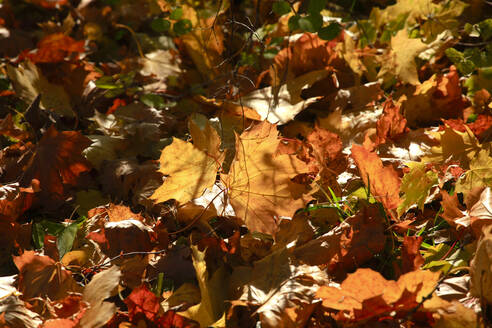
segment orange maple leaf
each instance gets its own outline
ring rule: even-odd
[[[37,52],[33,54],[29,54],[25,55],[34,63],[55,63],[64,61],[65,58],[73,53],[81,53],[85,51],[84,45],[85,41],[77,41],[70,37],[62,33],[54,33],[43,38],[37,45]]]
[[[387,210],[396,209],[400,202],[399,194],[401,181],[393,167],[389,166],[385,167],[377,154],[373,152],[367,151],[364,147],[354,144],[351,150],[352,156],[359,170],[365,185],[370,188],[371,194],[379,201],[380,201]]]

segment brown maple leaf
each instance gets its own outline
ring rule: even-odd
[[[83,150],[90,145],[91,141],[79,132],[75,131],[57,131],[55,127],[51,126],[45,133],[35,149],[33,154],[25,170],[21,183],[25,185],[35,179],[39,180],[41,191],[41,197],[49,199],[61,198],[64,193],[64,185],[76,185],[79,175],[83,172],[89,171],[91,168],[90,164],[82,154]]]

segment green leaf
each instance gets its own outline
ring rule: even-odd
[[[40,249],[44,247],[44,238],[45,234],[44,229],[41,223],[39,221],[38,223],[34,223],[32,226],[32,236],[33,242],[35,249]]]
[[[340,33],[342,29],[341,25],[337,23],[332,23],[329,25],[321,28],[318,32],[318,36],[323,40],[332,40],[336,38]]]
[[[79,228],[79,223],[75,222],[67,226],[62,232],[58,234],[57,242],[57,246],[60,258],[61,259],[68,252],[72,249],[73,243],[75,239],[76,234]]]
[[[288,26],[290,31],[294,31],[300,29],[299,23],[300,17],[301,16],[296,15],[291,17],[290,17],[288,21]]]
[[[300,29],[309,32],[313,33],[318,31],[321,27],[323,22],[322,17],[320,14],[312,14],[305,17],[301,17],[298,22]]]
[[[157,109],[161,109],[165,107],[165,103],[162,97],[158,95],[152,94],[145,94],[140,96],[140,101],[146,105]]]
[[[121,85],[116,83],[111,76],[104,76],[95,81],[96,88],[97,87],[103,89],[116,89],[121,87]]]
[[[173,20],[180,20],[183,15],[183,9],[181,7],[177,7],[170,15],[169,18]]]
[[[273,12],[280,16],[281,16],[290,12],[291,10],[289,3],[286,1],[278,1],[273,3],[272,8]]]
[[[326,0],[310,0],[309,2],[308,9],[308,13],[312,15],[320,15],[320,12],[325,8],[326,4]]]
[[[492,18],[490,18],[478,23],[478,28],[480,32],[480,35],[484,41],[486,41],[491,38],[492,38]]]
[[[151,28],[155,31],[160,33],[168,31],[170,29],[171,23],[170,21],[162,18],[156,18],[158,19],[154,19],[151,23]]]
[[[173,25],[173,29],[175,33],[179,36],[189,33],[192,29],[192,23],[190,20],[186,19],[183,19],[178,21]]]

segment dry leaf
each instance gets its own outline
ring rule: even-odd
[[[150,198],[159,202],[163,202],[170,199],[174,199],[183,204],[195,198],[200,197],[205,189],[211,187],[215,182],[217,173],[223,161],[224,155],[220,150],[220,139],[217,132],[211,127],[209,122],[205,120],[204,125],[198,125],[198,121],[194,120],[190,120],[190,129],[194,140],[194,144],[179,139],[173,138],[172,144],[163,149],[160,159],[160,167],[159,172],[167,176],[163,184],[154,193]]]
[[[376,153],[370,152],[360,146],[353,144],[352,147],[352,156],[360,172],[360,175],[363,180],[366,187],[370,188],[371,195],[381,202],[385,208],[389,210],[396,209],[400,202],[399,194],[401,181],[393,167],[389,166],[384,167],[381,160]]]
[[[237,216],[243,219],[249,230],[272,234],[277,230],[280,216],[292,216],[296,210],[304,206],[307,199],[293,197],[305,188],[294,183],[290,180],[297,175],[307,172],[306,165],[294,156],[284,155],[275,156],[276,150],[280,141],[276,127],[267,122],[261,122],[236,138],[236,156],[228,175],[220,175],[227,189],[228,196]]]

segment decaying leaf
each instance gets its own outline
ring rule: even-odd
[[[314,294],[320,286],[328,283],[328,278],[326,274],[316,266],[302,265],[295,265],[288,256],[288,252],[284,249],[280,249],[259,261],[255,262],[254,267],[248,272],[249,280],[242,288],[242,294],[239,299],[249,305],[257,307],[256,311],[260,316],[260,320],[263,327],[277,327],[282,326],[287,327],[302,326],[305,321],[312,311],[313,307],[307,306],[314,301]],[[245,272],[238,270],[237,274],[245,275]],[[247,277],[240,277],[244,279]]]

